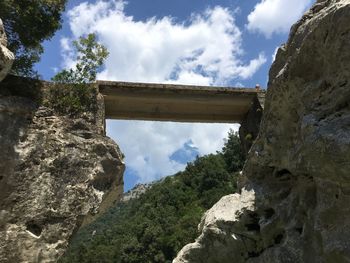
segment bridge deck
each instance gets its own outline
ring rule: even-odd
[[[240,123],[244,118],[251,106],[254,99],[264,93],[253,88],[232,88],[184,85],[161,84],[120,82],[98,81],[97,83],[100,93],[104,96],[105,104],[105,113],[107,119],[151,120],[166,121],[191,122]]]

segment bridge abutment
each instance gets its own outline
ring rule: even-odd
[[[253,143],[257,137],[259,133],[261,120],[262,118],[263,111],[264,105],[264,95],[259,95],[253,100],[252,105],[248,112],[240,124],[241,124],[239,131],[239,135],[241,143],[242,149],[244,155],[247,156],[248,153]]]
[[[100,93],[98,87],[96,87],[97,89],[97,94],[96,98],[97,102],[96,123],[96,125],[99,129],[100,134],[106,135],[106,122],[105,105],[104,96]]]

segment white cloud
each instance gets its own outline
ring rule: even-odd
[[[82,3],[68,12],[68,16],[71,29],[75,38],[88,33],[94,32],[98,35],[99,39],[109,50],[110,55],[106,62],[106,69],[99,75],[100,79],[132,81],[162,82],[167,81],[197,84],[223,84],[230,80],[238,78],[243,79],[250,78],[266,61],[262,54],[257,58],[247,63],[242,62],[241,32],[235,24],[235,20],[232,13],[227,9],[220,7],[209,9],[204,14],[193,14],[187,23],[175,23],[171,17],[164,17],[160,19],[152,18],[146,21],[138,21],[124,13],[124,1],[98,1],[94,4]]]
[[[60,41],[61,50],[61,54],[63,58],[63,63],[62,63],[64,68],[73,68],[75,65],[76,64],[75,59],[75,52],[73,48],[72,47],[72,40],[66,37],[62,37]]]
[[[251,60],[248,66],[242,66],[238,67],[239,74],[244,78],[250,78],[260,67],[263,64],[267,61],[265,55],[262,53],[260,53],[258,58]]]
[[[216,7],[208,10],[202,14],[193,14],[189,20],[182,23],[175,23],[172,17],[151,18],[146,21],[138,21],[124,12],[125,3],[121,1],[98,1],[94,3],[82,3],[68,12],[70,26],[74,39],[88,33],[95,32],[100,42],[107,47],[110,53],[105,69],[98,75],[99,79],[110,80],[152,82],[161,82],[206,85],[224,85],[232,81],[236,82],[252,77],[266,60],[263,52],[255,58],[247,62],[242,59],[243,54],[241,32],[235,24],[234,13],[222,7]],[[172,154],[191,139],[194,145],[202,155],[220,150],[229,129],[233,127],[237,130],[238,125],[220,124],[187,124],[152,122],[118,121],[107,121],[108,134],[118,142],[126,156],[126,164],[139,174],[140,182],[147,182],[183,169],[184,165],[169,159]],[[64,39],[62,45],[66,67],[72,64],[72,54],[67,51],[65,47],[69,47]]]
[[[248,15],[248,22],[247,27],[249,31],[255,32],[259,32],[263,34],[269,39],[274,33],[285,33],[289,32],[291,25],[297,21],[302,15],[310,5],[314,1],[310,0],[261,0],[255,7],[253,11]]]
[[[164,122],[134,121],[113,121],[109,120],[107,123],[107,133],[116,140],[122,151],[126,155],[126,164],[138,173],[139,177],[139,182],[148,182],[164,176],[173,174],[178,171],[183,169],[185,165],[169,159],[171,155],[185,144],[191,138],[194,146],[198,148],[200,155],[209,154],[221,149],[223,145],[223,139],[227,137],[227,134],[230,128],[237,130],[239,125],[229,124],[199,124]]]

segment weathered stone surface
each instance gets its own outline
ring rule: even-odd
[[[6,34],[4,29],[2,20],[0,18],[0,81],[2,81],[6,76],[10,70],[12,66],[14,59],[14,54],[10,51],[7,48],[7,39]]]
[[[173,262],[248,262],[252,263],[271,262],[333,262],[340,263],[350,261],[350,103],[350,0],[329,0],[317,2],[292,29],[288,42],[279,49],[276,59],[270,71],[270,77],[260,133],[250,152],[240,182],[245,188],[255,192],[254,209],[243,212],[238,221],[226,220],[219,227],[224,230],[217,235],[213,235],[204,228],[200,238],[194,244],[184,247]],[[241,235],[250,241],[238,238],[229,242],[226,237],[232,233]],[[235,213],[238,208],[228,208],[227,213]]]
[[[241,143],[242,150],[244,155],[247,156],[248,153],[253,143],[257,137],[259,133],[260,125],[263,111],[263,107],[264,105],[259,100],[257,96],[253,101],[250,109],[240,124],[241,124],[239,130],[239,135]],[[263,93],[259,94],[257,95],[266,95]]]
[[[240,262],[241,255],[235,252],[239,250],[243,251],[246,248],[243,246],[252,246],[254,245],[249,236],[245,236],[240,234],[239,218],[244,213],[250,217],[250,214],[254,209],[255,194],[253,190],[249,191],[243,189],[241,194],[233,194],[224,197],[209,210],[204,215],[199,226],[199,230],[201,234],[197,239],[195,243],[189,244],[181,250],[174,262],[178,263],[183,262],[226,262],[226,258],[230,258],[231,262]],[[253,216],[250,220],[254,220]],[[236,241],[240,239],[240,243]],[[232,249],[227,249],[228,246]]]
[[[113,141],[102,134],[97,122],[90,113],[78,118],[72,118],[57,115],[48,107],[40,106],[31,99],[22,96],[15,96],[13,90],[22,89],[14,86],[11,92],[11,81],[6,79],[0,86],[0,91],[6,84],[10,94],[0,96],[0,237],[0,262],[8,263],[21,262],[55,262],[64,251],[72,234],[85,221],[91,221],[91,216],[120,198],[123,192],[123,179],[122,175],[124,168],[123,157],[118,147]],[[21,88],[25,90],[31,87],[28,85]]]
[[[147,191],[151,188],[152,188],[153,184],[154,183],[150,183],[148,184],[138,184],[133,188],[127,192],[123,194],[123,196],[121,200],[119,201],[124,202],[129,202],[130,200],[137,199]]]

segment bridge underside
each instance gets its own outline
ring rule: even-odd
[[[182,85],[156,84],[97,81],[97,84],[100,92],[104,97],[106,119],[146,120],[161,121],[194,122],[219,123],[241,123],[252,106],[255,98],[261,93],[254,89],[238,88],[205,87]]]

